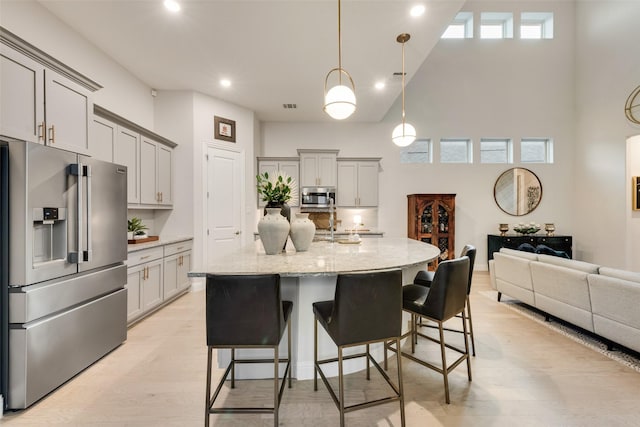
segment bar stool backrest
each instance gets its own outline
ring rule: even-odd
[[[402,303],[402,274],[400,270],[385,271],[360,274],[342,274],[338,275],[335,293],[333,312],[328,326],[337,345],[345,345],[384,339],[401,335]]]
[[[474,266],[476,255],[476,248],[472,245],[467,244],[462,250],[460,257],[467,256],[470,262],[469,269],[469,273],[467,291],[467,295],[470,293]]]
[[[274,346],[278,344],[286,325],[283,312],[280,289],[280,278],[279,274],[257,275],[220,275],[208,274],[206,281],[206,330],[208,346],[239,346],[243,345],[252,346]]]
[[[465,307],[469,275],[469,257],[465,256],[451,260],[447,260],[439,263],[435,273],[434,278],[423,306],[426,311],[428,311],[428,316],[434,319],[444,321],[454,316],[462,311]]]

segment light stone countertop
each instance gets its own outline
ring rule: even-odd
[[[171,237],[162,237],[158,240],[145,243],[128,244],[128,253],[134,252],[155,247],[162,246],[174,243],[190,240],[193,238],[189,236],[173,236]]]
[[[335,275],[341,273],[362,272],[406,267],[425,263],[433,260],[441,253],[435,246],[407,238],[384,238],[362,239],[360,244],[344,244],[321,241],[312,243],[308,251],[296,252],[292,244],[287,244],[287,252],[275,255],[266,255],[262,243],[258,240],[227,254],[215,258],[206,266],[206,271],[190,272],[189,277],[204,277],[207,273],[226,274],[268,274],[277,273],[286,277]]]

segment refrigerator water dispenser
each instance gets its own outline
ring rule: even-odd
[[[67,255],[67,221],[66,208],[58,207],[33,208],[33,263],[34,267],[41,264],[58,261],[66,261]]]

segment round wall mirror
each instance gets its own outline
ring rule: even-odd
[[[501,210],[510,215],[517,216],[525,215],[536,209],[540,202],[542,197],[542,186],[540,181],[536,175],[531,171],[525,168],[518,168],[516,167],[503,172],[496,181],[494,188],[494,199]]]

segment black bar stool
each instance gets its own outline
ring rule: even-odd
[[[345,413],[399,400],[402,427],[405,425],[404,400],[402,380],[401,357],[397,356],[398,383],[394,384],[389,377],[370,354],[370,343],[394,341],[399,345],[401,332],[402,310],[402,275],[400,270],[360,274],[338,274],[334,300],[312,303],[315,317],[314,328],[314,390],[317,390],[317,379],[319,373],[340,412],[340,425],[344,427]],[[367,379],[370,379],[370,361],[374,365],[393,390],[394,395],[371,401],[345,406],[343,363],[344,359],[353,359],[365,356]],[[318,323],[320,323],[338,348],[338,358],[318,360]],[[320,365],[334,362],[338,362],[339,380],[339,391],[337,396],[324,375]],[[366,345],[365,352],[343,357],[343,350],[348,347]]]
[[[205,426],[209,426],[210,414],[231,413],[274,413],[274,426],[278,427],[278,411],[288,373],[288,386],[291,387],[291,314],[294,303],[281,300],[280,285],[280,276],[276,274],[266,275],[218,275],[208,274],[206,280],[206,328],[208,352],[206,396]],[[213,406],[230,372],[231,374],[231,387],[235,388],[235,366],[239,363],[274,363],[274,403],[272,408],[256,407],[224,407],[214,408]],[[231,360],[212,397],[211,388],[212,355],[213,349],[231,349]],[[234,350],[238,348],[271,348],[274,352],[274,359],[236,359]],[[288,330],[288,352],[286,360],[279,357],[279,345],[286,326]],[[280,363],[286,363],[282,382],[279,386],[279,367]]]
[[[476,357],[474,333],[469,296],[471,288],[473,272],[476,254],[476,248],[471,245],[466,245],[461,252],[460,257],[468,256],[470,261],[469,277],[467,289],[467,295],[465,305],[465,312],[463,315],[468,323],[468,333],[471,340],[472,355]],[[430,271],[421,271],[416,274],[414,281],[414,284],[430,287],[431,283],[433,280],[434,272]],[[446,331],[449,331],[462,333],[462,330],[445,328]],[[404,299],[410,299],[412,298],[405,294]],[[419,324],[421,326],[425,326],[429,327],[430,325]],[[417,296],[414,300],[419,297],[420,292],[418,292]]]
[[[443,375],[446,403],[450,403],[448,377],[449,373],[464,361],[466,361],[469,382],[472,380],[469,359],[469,349],[466,322],[462,316],[464,343],[464,350],[445,343],[443,323],[452,318],[464,313],[470,262],[468,257],[464,256],[453,260],[449,260],[439,263],[429,288],[419,285],[411,284],[403,287],[403,309],[411,314],[410,331],[404,334],[402,338],[409,337],[411,341],[411,354],[401,351],[399,346],[394,347],[388,342],[386,348],[412,360]],[[415,352],[415,343],[418,336],[440,344],[441,353],[441,366],[437,366],[413,356]],[[425,335],[417,331],[417,316],[421,316],[436,323],[439,330],[439,339]],[[459,358],[448,366],[446,358],[446,347],[462,354]]]

